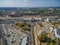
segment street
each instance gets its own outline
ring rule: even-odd
[[[20,32],[16,29],[7,24],[2,24],[2,25],[5,35],[4,37],[6,38],[8,45],[20,45],[21,44],[21,40],[22,40],[24,36],[26,36],[24,33]]]

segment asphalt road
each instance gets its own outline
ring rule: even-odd
[[[31,45],[35,45],[35,41],[34,30],[34,24],[31,24],[31,36],[30,34],[31,38],[30,36],[31,40],[30,38],[31,42]]]
[[[27,36],[21,32],[20,32],[16,29],[7,24],[2,24],[3,29],[5,34],[5,37],[7,41],[8,45],[20,45],[21,41],[24,36]]]
[[[1,23],[0,25],[0,45],[4,45],[4,38],[2,34],[3,33],[3,29]]]

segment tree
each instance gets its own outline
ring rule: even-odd
[[[53,42],[49,42],[51,43],[48,43],[48,45],[54,45]]]
[[[38,40],[41,42],[43,38],[43,34],[41,33],[42,34],[38,35]]]
[[[16,25],[20,27],[24,27],[26,25],[23,23],[17,23]]]
[[[30,28],[28,27],[23,27],[22,29],[26,31],[30,31]]]

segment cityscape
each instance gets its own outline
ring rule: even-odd
[[[60,8],[54,8],[50,7],[52,8],[0,8],[0,45],[60,45]]]
[[[0,45],[60,45],[60,0],[0,0]]]

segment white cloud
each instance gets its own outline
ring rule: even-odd
[[[34,7],[38,6],[36,7],[45,6],[60,6],[59,3],[56,3],[59,1],[55,0],[51,0],[53,1],[47,0],[0,0],[0,7]]]
[[[12,0],[5,0],[0,2],[0,6],[4,6],[2,7],[7,6],[14,6],[13,2],[14,3]]]
[[[28,2],[28,0],[23,0],[24,2]]]
[[[5,0],[0,2],[0,7],[27,7],[27,2],[26,4],[27,0],[19,1],[17,1],[17,2],[13,0]]]

